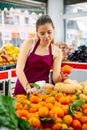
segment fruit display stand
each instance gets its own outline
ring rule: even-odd
[[[0,105],[4,107],[0,107],[0,126],[7,126],[5,127],[10,128],[13,130],[87,130],[87,81],[81,83],[77,82],[79,81],[73,80],[68,79],[63,82],[57,83],[54,86],[50,84],[42,87],[44,89],[43,90],[36,94],[30,94],[24,95],[20,94],[13,97],[0,95]],[[60,91],[61,87],[63,89]],[[2,121],[5,120],[7,121]],[[10,115],[11,113],[11,117]]]
[[[70,75],[70,79],[74,80],[78,80],[79,82],[87,80],[87,63],[72,62],[62,62],[62,66],[67,65],[71,65],[69,66],[73,67],[73,70],[71,74]],[[9,83],[9,92],[10,90],[11,82],[15,82],[16,78],[17,78],[16,75],[16,69],[8,69],[10,70],[0,71],[0,82],[3,82],[3,92],[5,95],[5,82],[8,81]],[[52,67],[50,70],[50,76],[49,74],[50,78],[50,83],[52,83],[52,77],[51,79],[52,73]]]

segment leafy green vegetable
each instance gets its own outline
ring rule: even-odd
[[[85,100],[75,100],[73,103],[73,105],[80,106],[84,105],[86,102]]]
[[[49,122],[50,121],[54,123],[56,121],[52,118],[46,117],[42,118],[39,119],[44,122]]]
[[[29,126],[29,123],[21,118],[18,118],[18,125],[20,129],[18,130],[32,130],[32,128],[33,127]]]
[[[74,114],[73,105],[69,105],[69,106],[68,110],[70,115],[73,116],[74,116]]]
[[[32,128],[29,124],[28,122],[23,119],[19,118],[16,114],[15,106],[16,100],[13,98],[9,96],[0,95],[0,128],[3,127],[5,127],[9,129],[10,130],[32,130]]]
[[[15,107],[14,107],[16,102],[17,101],[12,98],[8,96],[9,97],[1,95],[0,96],[0,126],[4,126],[8,128],[13,130],[17,130],[18,123],[17,118],[15,111]]]
[[[69,113],[70,115],[74,116],[75,110],[79,110],[78,111],[82,108],[79,107],[83,105],[87,102],[84,100],[75,100],[70,106],[69,104],[69,109],[68,107]]]
[[[37,87],[35,88],[40,89],[40,86],[38,84],[34,83],[30,83],[30,85],[33,87]]]

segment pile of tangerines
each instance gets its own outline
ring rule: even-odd
[[[15,98],[17,101],[15,108],[16,106],[16,112],[18,116],[28,121],[30,125],[34,128],[41,130],[61,130],[65,129],[70,130],[87,130],[87,104],[85,100],[79,97],[79,101],[85,101],[85,103],[84,104],[79,102],[77,106],[72,107],[72,110],[70,107],[77,99],[78,101],[78,95],[73,95],[60,92],[54,91],[54,90],[48,94],[43,94],[39,93],[36,95],[31,94],[27,95],[17,95]],[[71,110],[71,111],[69,110],[70,108]]]

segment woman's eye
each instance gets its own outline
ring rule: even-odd
[[[45,35],[45,33],[40,33],[41,35]],[[51,32],[47,32],[47,34],[51,34]]]
[[[48,32],[48,34],[51,34],[51,32]]]
[[[41,33],[41,35],[44,35],[44,33]]]

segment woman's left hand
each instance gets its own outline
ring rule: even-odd
[[[67,80],[65,79],[69,78],[70,74],[66,73],[63,73],[61,70],[61,73],[62,81]]]

